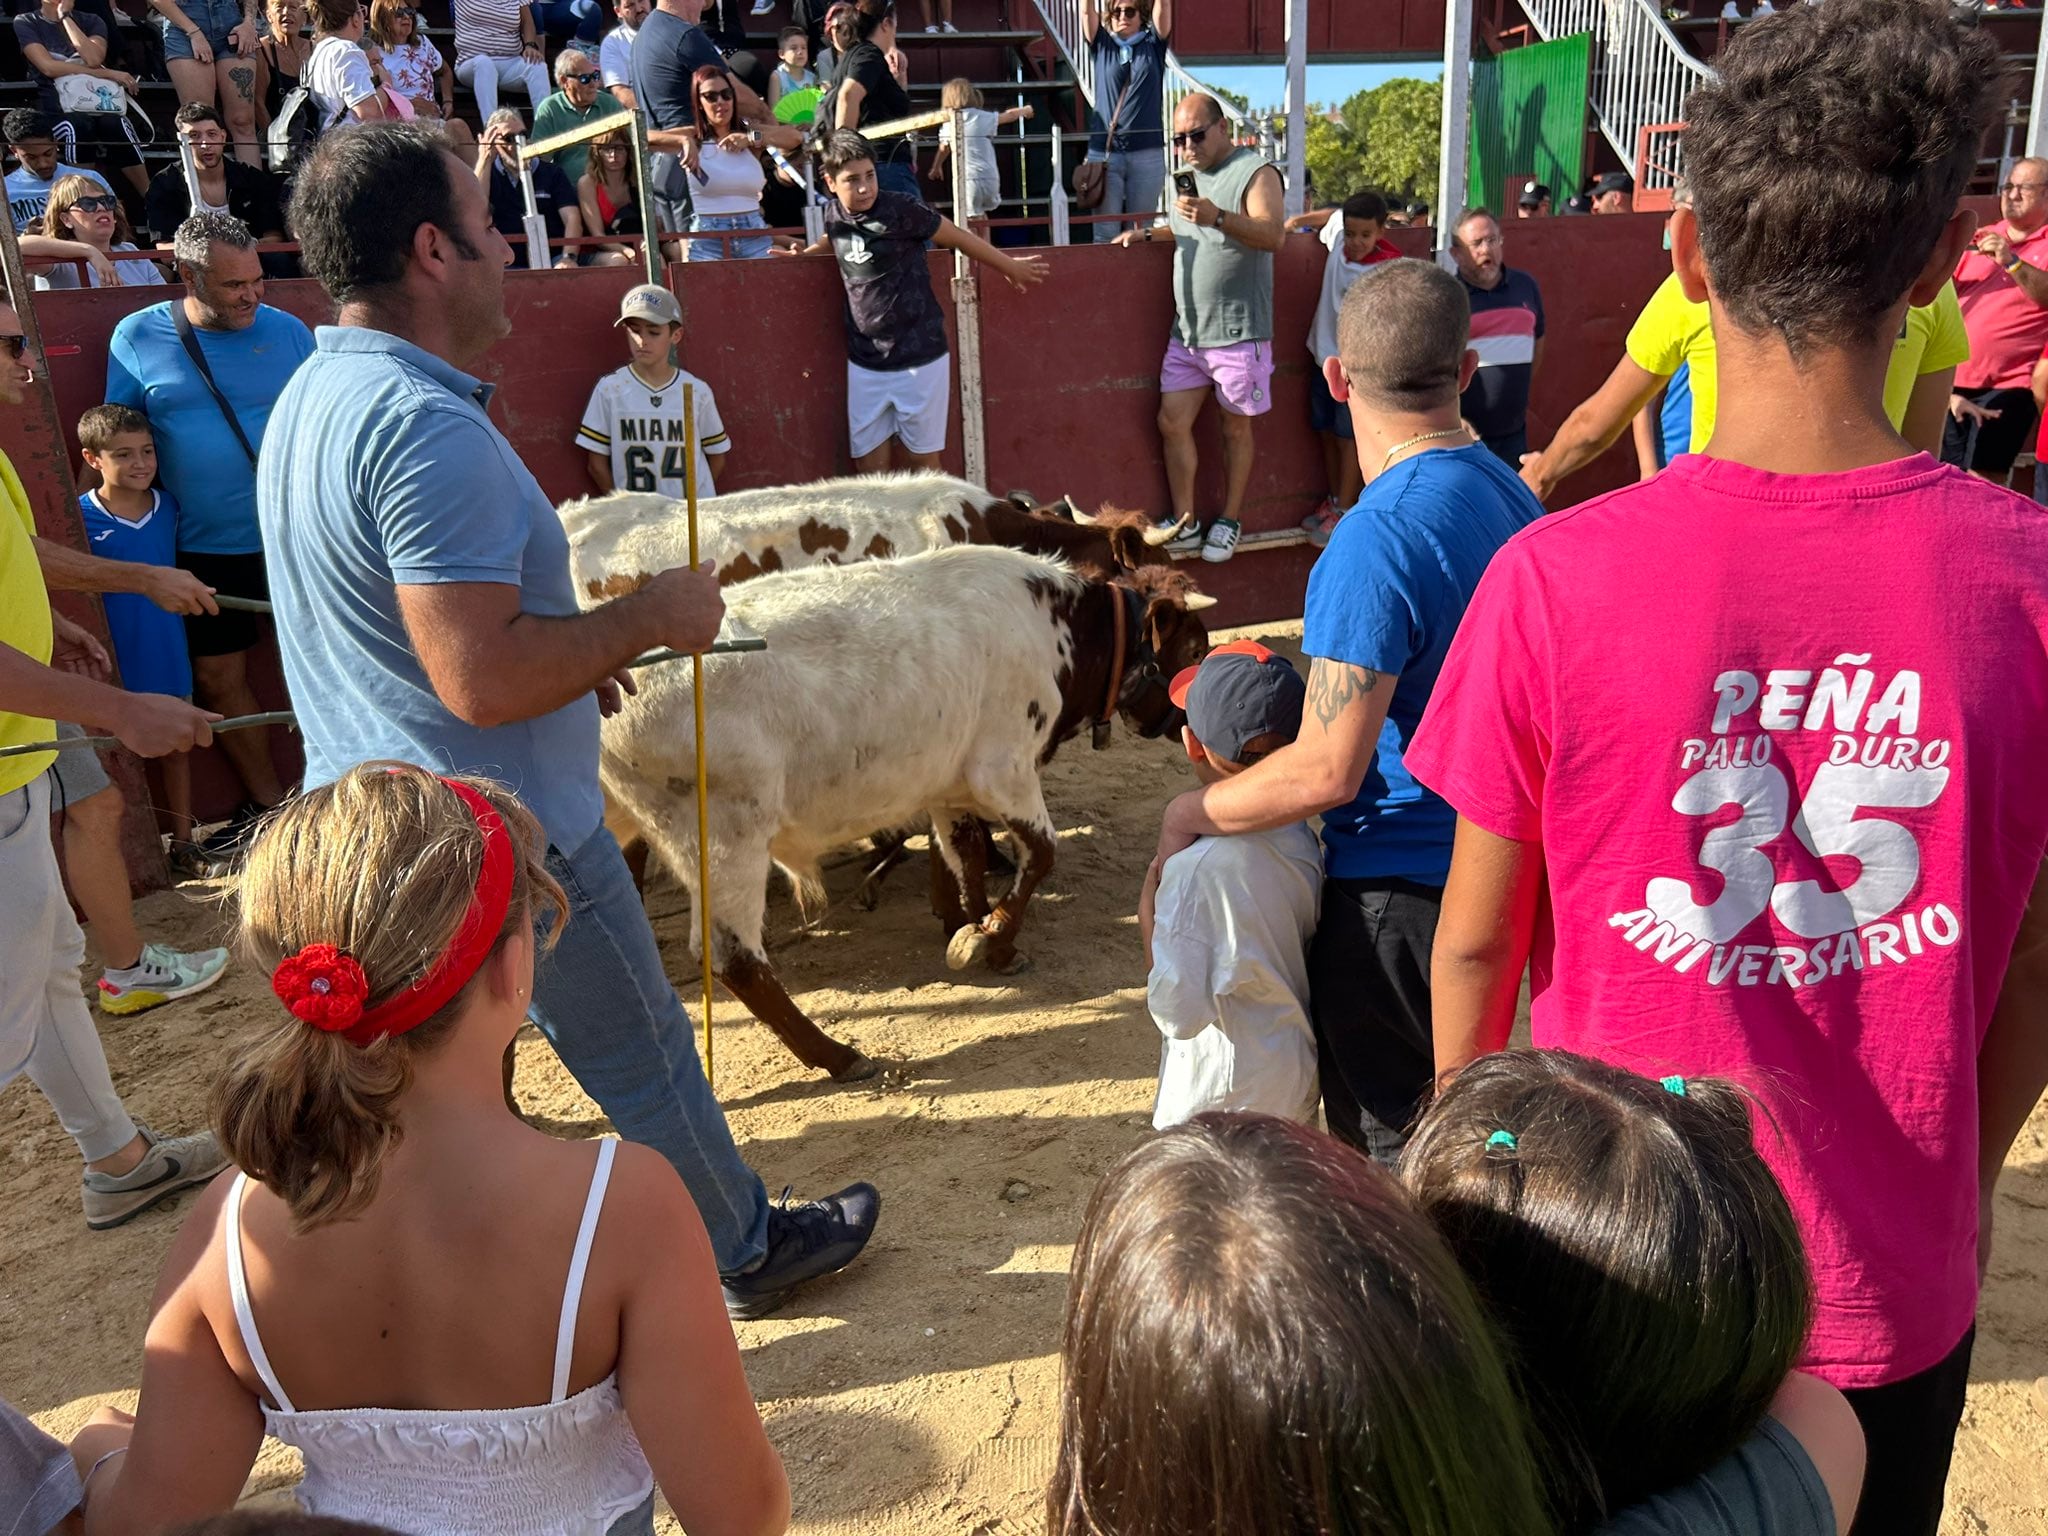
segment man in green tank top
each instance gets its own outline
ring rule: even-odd
[[[1273,255],[1285,238],[1281,179],[1275,167],[1250,150],[1235,146],[1220,104],[1206,93],[1185,96],[1174,114],[1172,141],[1180,162],[1167,225],[1131,230],[1117,240],[1124,245],[1170,237],[1176,245],[1173,270],[1175,321],[1161,369],[1162,402],[1158,416],[1175,522],[1186,530],[1185,548],[1199,547],[1206,560],[1230,559],[1239,537],[1241,509],[1253,461],[1252,418],[1271,409]],[[1196,528],[1194,425],[1210,393],[1217,398],[1225,453],[1225,502],[1200,543]],[[1191,175],[1194,195],[1184,192]]]

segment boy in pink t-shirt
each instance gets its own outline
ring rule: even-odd
[[[1956,204],[1998,107],[1991,40],[1914,0],[1832,0],[1747,27],[1690,100],[1685,160],[1696,203],[1672,216],[1673,264],[1689,298],[1709,302],[1725,387],[1712,439],[1654,479],[1541,521],[1503,547],[1477,590],[1407,761],[1460,815],[1433,961],[1433,1026],[1440,1073],[1507,1042],[1524,959],[1531,967],[1535,1044],[1584,1051],[1653,1076],[1727,1074],[1763,1100],[1759,1139],[1802,1221],[1818,1300],[1807,1363],[1851,1397],[1870,1444],[1858,1535],[1933,1536],[1963,1395],[1991,1184],[2048,1075],[2048,791],[2048,520],[2037,505],[1910,451],[1882,411],[1886,357],[1908,303],[1932,300],[1975,226]]]

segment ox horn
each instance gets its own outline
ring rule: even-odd
[[[1218,604],[1219,599],[1212,595],[1190,591],[1183,600],[1183,605],[1189,612],[1211,609]]]
[[[1160,547],[1166,545],[1179,536],[1190,520],[1186,515],[1169,527],[1147,526],[1143,531],[1142,537],[1145,544],[1152,547]]]
[[[1072,521],[1078,526],[1097,526],[1099,519],[1081,509],[1069,495],[1062,498]]]

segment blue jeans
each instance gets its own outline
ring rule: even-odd
[[[688,1016],[667,976],[639,894],[612,834],[602,826],[571,855],[550,846],[546,866],[567,893],[570,918],[556,947],[537,958],[532,1018],[576,1080],[597,1103],[624,1139],[652,1147],[668,1159],[680,1174],[704,1221],[720,1273],[735,1274],[765,1255],[769,1204],[762,1181],[742,1159],[701,1068]]]
[[[925,194],[919,183],[914,164],[907,160],[892,159],[881,163],[877,168],[877,179],[881,188],[908,195],[920,202],[926,202]]]
[[[653,1497],[651,1494],[644,1503],[620,1517],[608,1528],[607,1536],[653,1536]]]
[[[1150,215],[1158,209],[1166,175],[1165,149],[1159,148],[1108,152],[1106,159],[1107,169],[1103,200],[1093,213],[1100,216],[1121,213],[1142,214],[1149,216],[1135,223],[1100,222],[1092,225],[1094,243],[1109,243],[1127,229],[1143,227],[1151,222]]]
[[[692,240],[688,242],[688,261],[699,262],[732,259],[752,259],[768,257],[772,248],[772,240],[766,233],[755,237],[725,241],[716,239]],[[726,215],[694,214],[690,223],[691,232],[764,230],[768,227],[764,216],[757,210],[752,212]]]
[[[534,0],[530,7],[534,15],[536,26],[545,37],[564,41],[572,37],[579,43],[590,44],[599,41],[603,28],[603,12],[596,0]]]

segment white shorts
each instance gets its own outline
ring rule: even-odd
[[[936,453],[942,451],[947,436],[950,402],[950,354],[923,365],[892,371],[872,371],[848,362],[847,402],[851,456],[857,459],[875,450],[894,435],[910,453]]]

